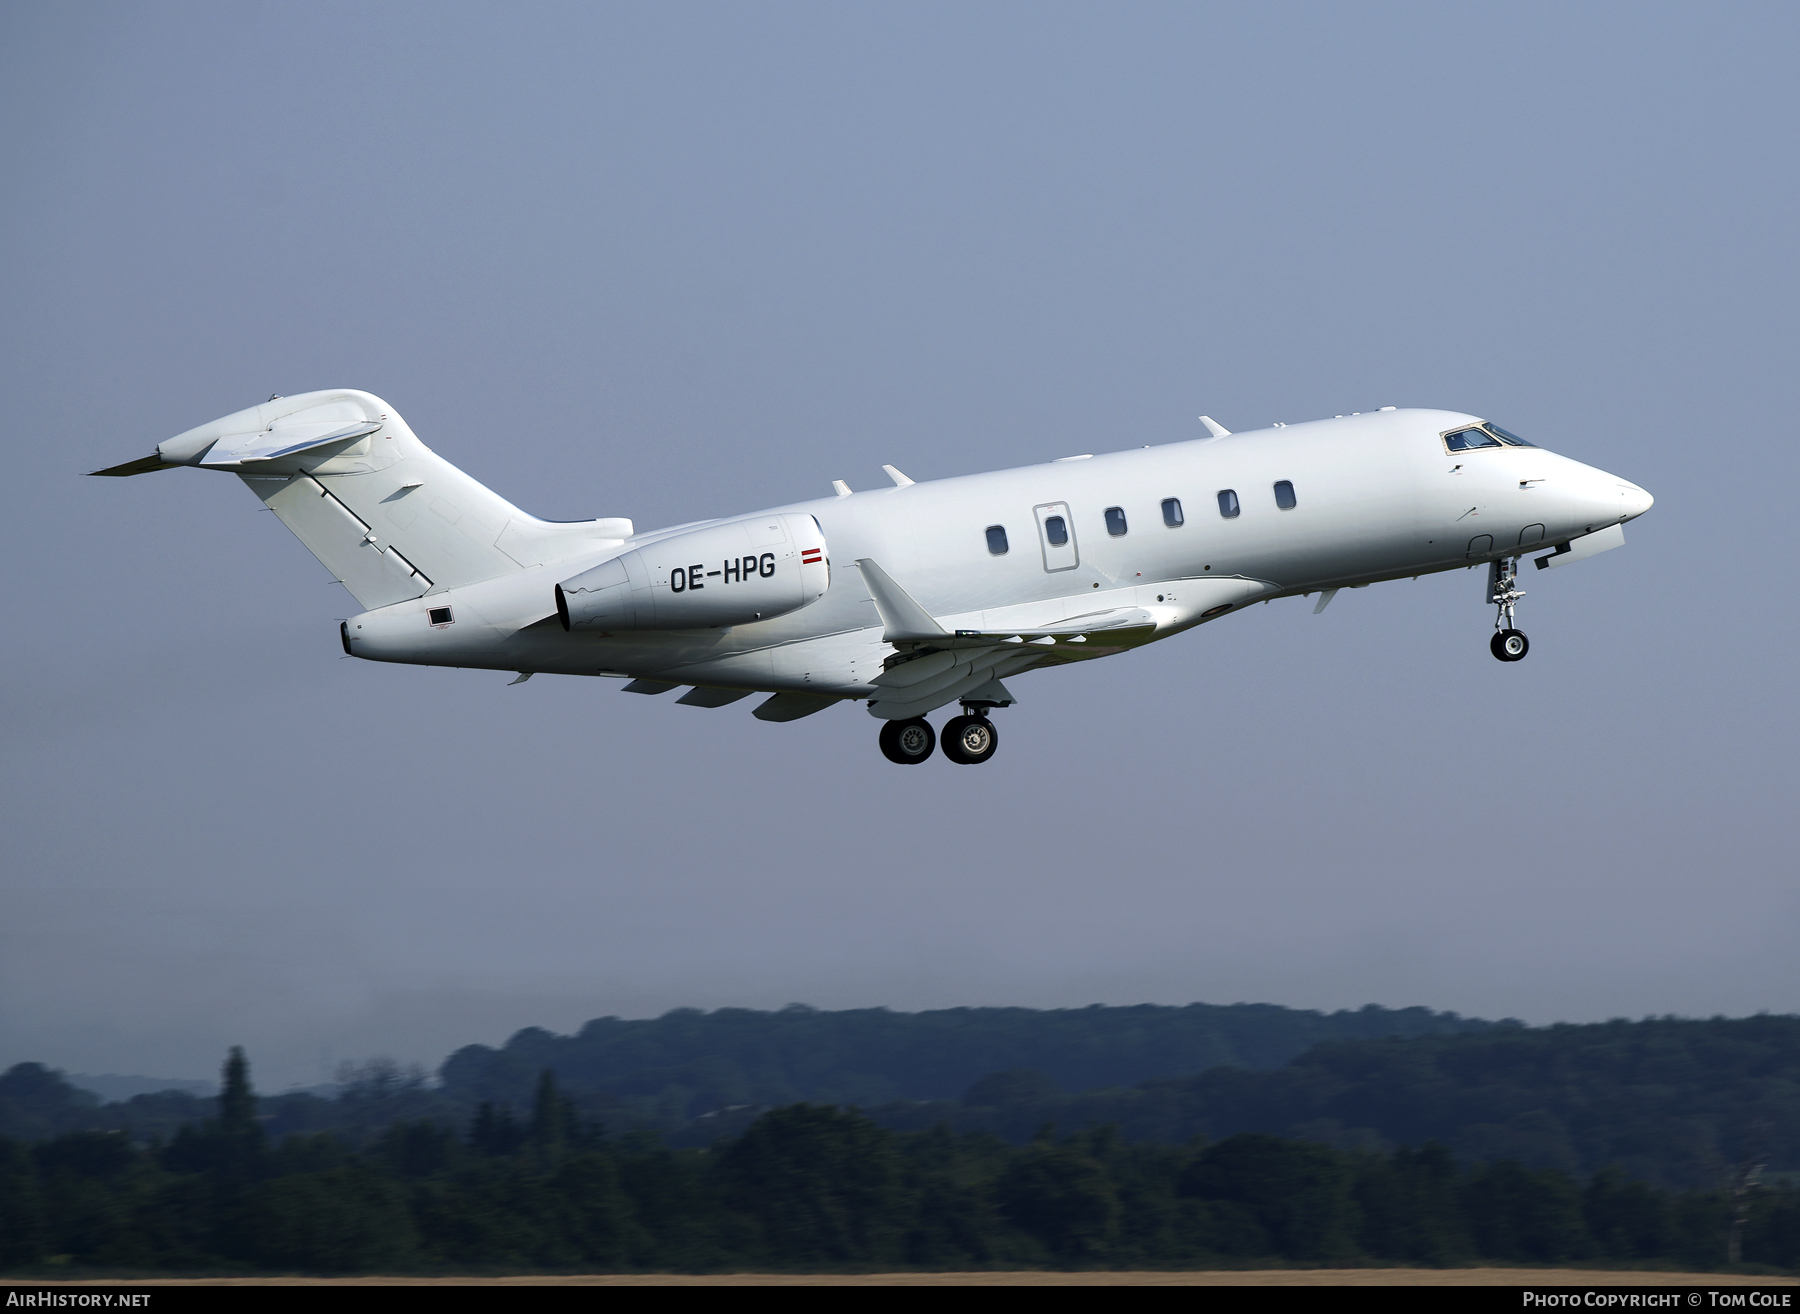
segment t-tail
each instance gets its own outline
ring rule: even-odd
[[[161,443],[152,456],[92,473],[123,477],[184,466],[236,473],[367,610],[618,544],[634,533],[630,519],[609,518],[578,522],[548,522],[526,514],[427,448],[388,403],[365,391],[329,390],[277,398],[202,425]]]

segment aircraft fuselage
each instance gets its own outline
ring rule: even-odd
[[[1637,485],[1541,448],[1505,446],[1450,453],[1442,435],[1480,421],[1445,411],[1394,410],[866,491],[769,509],[814,517],[829,547],[831,586],[817,602],[778,618],[710,630],[571,634],[553,621],[552,588],[576,571],[568,559],[383,608],[348,623],[353,654],[375,660],[567,674],[616,674],[684,684],[867,698],[892,649],[855,561],[873,559],[948,630],[1036,629],[1108,609],[1138,607],[1157,619],[1153,633],[1126,644],[1060,645],[1035,663],[1086,659],[1162,638],[1257,601],[1461,568],[1552,546],[1641,514],[1651,500]],[[423,622],[429,606],[454,606],[455,623],[435,630]],[[1043,521],[1063,515],[1067,542],[1050,544]],[[988,530],[1003,528],[1007,551],[990,551]],[[636,535],[635,547],[694,527]],[[1278,505],[1276,484],[1292,485],[1292,507]],[[1223,492],[1236,496],[1236,516],[1221,513]]]
[[[1490,649],[1503,662],[1524,658],[1529,642],[1513,625],[1519,557],[1542,549],[1538,565],[1564,565],[1623,543],[1622,524],[1650,508],[1650,494],[1626,480],[1543,449],[1472,415],[1393,409],[1231,435],[1203,416],[1210,438],[918,483],[887,467],[895,486],[834,496],[641,534],[624,518],[558,524],[531,517],[429,450],[381,398],[351,389],[272,399],[164,441],[154,455],[95,473],[127,476],[184,465],[236,473],[366,608],[339,627],[345,652],[372,661],[625,678],[641,694],[694,686],[678,702],[716,708],[758,691],[774,695],[754,711],[761,720],[793,720],[850,698],[884,721],[881,748],[894,762],[922,762],[937,741],[925,713],[958,701],[965,713],[944,726],[944,752],[960,764],[987,761],[997,741],[987,711],[1015,701],[1003,680],[1033,668],[1118,654],[1280,596],[1321,593],[1320,609],[1342,588],[1457,568],[1488,567],[1487,601],[1498,609]]]

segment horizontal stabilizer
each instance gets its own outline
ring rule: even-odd
[[[165,463],[157,453],[153,455],[105,469],[89,472],[93,476],[102,476],[125,477],[159,470],[179,468],[177,464]]]
[[[330,426],[325,433],[307,433],[303,431],[325,426],[299,424],[273,427],[269,430],[251,435],[243,435],[239,443],[227,438],[215,444],[198,463],[203,467],[214,468],[250,465],[309,452],[335,445],[347,446],[382,429],[382,422],[377,420]]]

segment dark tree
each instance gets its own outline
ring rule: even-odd
[[[1581,1208],[1581,1195],[1573,1181],[1559,1170],[1530,1171],[1515,1161],[1505,1161],[1480,1169],[1464,1188],[1464,1209],[1471,1226],[1480,1255],[1520,1262],[1560,1263],[1587,1255],[1591,1246]]]
[[[1181,1178],[1180,1191],[1187,1197],[1242,1205],[1270,1238],[1276,1253],[1303,1260],[1332,1260],[1354,1256],[1357,1212],[1351,1197],[1351,1173],[1345,1157],[1325,1146],[1258,1134],[1239,1134],[1205,1150]]]
[[[525,1142],[529,1134],[527,1130],[520,1127],[506,1106],[496,1107],[492,1102],[483,1101],[478,1108],[469,1133],[469,1145],[478,1152],[487,1155],[509,1155],[516,1152]]]
[[[717,1179],[723,1204],[750,1217],[757,1226],[763,1254],[784,1265],[874,1262],[898,1255],[905,1211],[893,1134],[854,1112],[802,1104],[766,1113],[718,1158]]]
[[[1116,1195],[1105,1169],[1073,1144],[1056,1145],[1042,1140],[1017,1157],[1011,1168],[996,1182],[995,1195],[1006,1216],[1045,1245],[1058,1260],[1069,1263],[1094,1262],[1104,1256],[1117,1230],[1120,1210]]]
[[[973,1084],[963,1095],[962,1101],[966,1106],[991,1107],[1025,1103],[1035,1103],[1054,1099],[1062,1093],[1056,1082],[1045,1074],[1029,1068],[1015,1068],[988,1074]]]
[[[219,1106],[219,1128],[227,1134],[248,1135],[256,1130],[256,1100],[250,1085],[248,1064],[241,1047],[233,1046],[222,1071],[222,1089]]]
[[[1443,1145],[1433,1142],[1416,1151],[1403,1147],[1388,1158],[1371,1157],[1359,1164],[1352,1196],[1360,1211],[1360,1248],[1372,1256],[1440,1267],[1465,1259],[1475,1251],[1462,1215],[1459,1174],[1453,1157]]]
[[[1627,1181],[1616,1168],[1607,1168],[1596,1174],[1582,1195],[1582,1214],[1598,1253],[1612,1259],[1647,1259],[1666,1254],[1674,1240],[1674,1221],[1667,1196],[1640,1182]]]

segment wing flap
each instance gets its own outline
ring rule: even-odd
[[[752,714],[755,718],[771,722],[785,722],[799,719],[823,710],[840,702],[841,698],[819,696],[789,691],[775,694],[752,710]]]
[[[957,661],[934,677],[905,687],[883,687],[879,676],[876,681],[880,696],[869,698],[868,713],[880,719],[899,720],[920,716],[976,691],[1005,690],[997,683],[1004,677],[1016,674],[1043,659],[1045,650],[1030,648],[1023,650],[1009,647],[973,653],[955,653]],[[1008,693],[1003,701],[1012,701]]]

